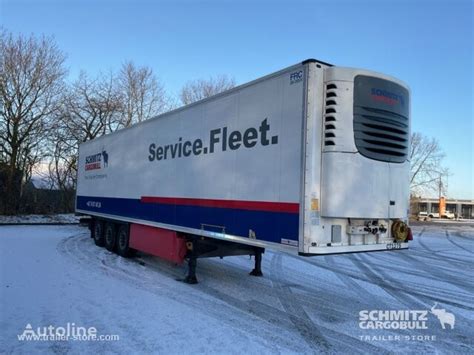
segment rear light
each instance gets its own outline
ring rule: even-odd
[[[408,241],[412,241],[413,239],[413,234],[411,228],[408,228],[408,234],[406,240]]]

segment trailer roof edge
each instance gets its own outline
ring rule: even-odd
[[[334,65],[329,63],[312,58],[309,58],[305,60],[300,63],[303,64],[303,65],[309,63],[317,63],[333,67]]]
[[[247,87],[282,74],[286,72],[290,72],[310,61],[321,63],[322,65],[333,66],[333,65],[314,59],[308,59],[293,65],[255,79],[214,95],[186,105],[181,106],[171,110],[149,118],[131,125],[95,138],[91,140],[81,143],[79,146],[91,144],[91,142],[95,142],[109,136],[122,133],[136,126],[147,124],[168,115],[174,114],[198,105],[236,92]]]

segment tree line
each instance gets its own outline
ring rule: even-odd
[[[73,83],[67,80],[66,55],[57,45],[52,37],[15,35],[3,29],[0,34],[0,214],[14,214],[25,211],[25,189],[34,174],[40,174],[49,188],[63,192],[60,203],[63,210],[72,209],[76,184],[78,147],[81,143],[132,125],[180,106],[211,96],[235,86],[235,80],[226,75],[186,82],[176,98],[168,94],[163,85],[150,67],[137,65],[130,61],[125,62],[118,71],[89,76],[84,70]],[[414,190],[429,188],[442,170],[441,161],[443,154],[437,141],[416,133],[411,136],[413,141],[411,156],[413,164],[411,183]],[[47,162],[47,170],[35,171],[41,162]]]
[[[52,38],[20,35],[15,36],[3,29],[0,34],[0,174],[0,213],[15,214],[22,210],[22,199],[25,187],[35,173],[42,175],[42,179],[53,189],[69,192],[65,205],[70,207],[76,184],[78,146],[81,143],[142,121],[175,108],[212,95],[235,86],[235,80],[225,75],[187,82],[179,93],[179,101],[167,94],[166,90],[151,68],[136,65],[131,61],[124,62],[118,72],[102,73],[93,77],[82,71],[74,82],[67,82],[66,57]],[[40,162],[48,161],[47,171],[35,172]]]

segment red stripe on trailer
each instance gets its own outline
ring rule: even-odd
[[[130,231],[129,245],[132,248],[179,264],[183,262],[186,252],[186,244],[184,239],[179,237],[177,232],[156,227],[147,226],[138,224],[131,224]]]
[[[203,199],[187,198],[165,197],[141,196],[141,202],[144,203],[169,204],[170,205],[196,206],[205,207],[221,208],[236,209],[262,211],[292,213],[299,213],[299,203],[276,202],[254,201],[230,200]]]

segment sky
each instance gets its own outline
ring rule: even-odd
[[[474,199],[473,92],[473,6],[471,0],[452,0],[342,1],[338,0],[306,1],[221,1],[69,0],[54,1],[38,0],[0,0],[0,23],[6,30],[16,33],[54,36],[59,48],[66,53],[70,80],[74,80],[82,69],[90,75],[118,70],[125,61],[131,60],[137,64],[151,67],[171,96],[176,96],[184,83],[190,80],[224,74],[234,77],[239,85],[309,58],[316,58],[336,65],[369,69],[397,77],[410,85],[412,97],[412,130],[437,139],[446,154],[444,164],[450,171],[447,197]]]

